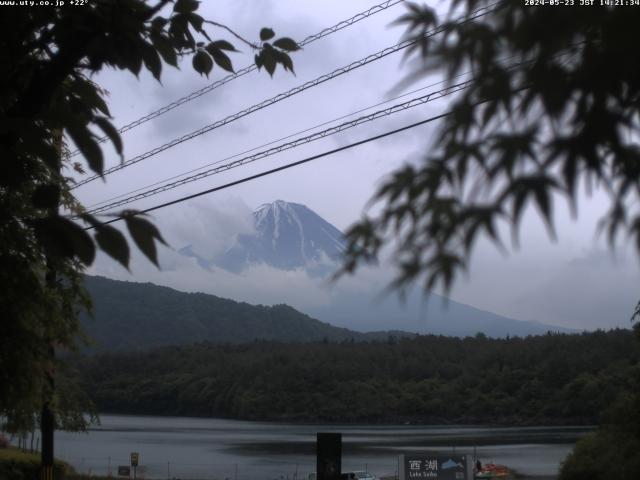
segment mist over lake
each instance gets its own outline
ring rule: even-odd
[[[378,476],[396,474],[398,454],[411,452],[474,453],[484,462],[494,461],[505,464],[520,474],[528,476],[555,476],[561,461],[567,456],[576,440],[592,429],[588,427],[527,427],[437,426],[394,425],[388,426],[266,423],[203,418],[101,415],[101,425],[91,427],[88,433],[56,432],[56,456],[69,462],[81,472],[96,474],[117,474],[117,465],[129,465],[130,452],[140,453],[140,478],[221,479],[306,479],[308,474],[315,471],[315,441],[317,432],[343,432],[342,471],[367,470]]]

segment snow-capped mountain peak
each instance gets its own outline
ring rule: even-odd
[[[256,264],[265,264],[279,269],[288,270],[302,268],[316,274],[325,274],[334,270],[345,248],[345,242],[342,232],[304,205],[279,200],[259,206],[252,214],[255,233],[238,235],[236,243],[212,261],[213,265],[236,273]]]

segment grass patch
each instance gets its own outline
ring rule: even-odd
[[[0,479],[31,480],[40,478],[40,465],[41,459],[39,454],[28,453],[13,447],[4,449],[0,449]],[[68,476],[75,474],[73,468],[65,462],[58,460],[54,460],[54,476],[56,479],[74,478]]]

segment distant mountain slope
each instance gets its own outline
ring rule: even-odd
[[[463,337],[482,332],[489,336],[523,336],[562,330],[556,327],[528,322],[519,322],[451,301],[446,309],[440,309],[423,321],[412,321],[394,315],[395,308],[379,306],[377,315],[389,315],[386,322],[380,322],[368,333],[338,327],[315,319],[287,305],[264,306],[238,302],[203,293],[187,293],[149,283],[122,282],[101,277],[86,276],[85,284],[94,301],[94,319],[83,316],[82,321],[86,331],[95,342],[93,351],[125,351],[172,345],[188,345],[199,342],[240,344],[260,340],[269,340],[285,342],[312,342],[326,339],[333,342],[387,340],[390,335],[398,337],[411,337],[418,333],[431,333]],[[358,313],[375,308],[356,304],[358,297],[351,300],[353,325],[358,323]],[[335,322],[346,321],[334,312]],[[432,305],[439,303],[441,298],[431,298]],[[397,328],[388,330],[390,324]],[[328,313],[319,309],[317,313]]]
[[[432,292],[426,300],[419,289],[414,288],[402,303],[394,293],[376,301],[370,293],[338,293],[331,304],[307,308],[305,312],[316,318],[342,326],[346,325],[357,330],[380,330],[389,325],[399,330],[416,333],[463,337],[472,336],[479,332],[491,337],[498,338],[513,336],[542,335],[548,332],[573,333],[578,331],[538,322],[517,320],[479,309],[469,305],[451,300],[444,302],[442,297]]]
[[[216,343],[246,343],[257,339],[289,342],[304,342],[324,340],[339,341],[353,339],[358,341],[373,337],[318,321],[286,305],[266,306],[241,303],[202,293],[186,293],[148,283],[121,282],[101,277],[86,276],[85,284],[94,301],[94,319],[83,317],[82,321],[89,336],[96,340],[95,350],[136,350],[158,346],[191,344],[197,342],[208,341]]]
[[[377,292],[384,287],[371,281],[364,290],[353,291],[336,287],[329,302],[304,308],[305,312],[313,317],[331,324],[361,331],[384,331],[390,328],[412,333],[457,336],[469,336],[480,332],[492,337],[539,335],[549,331],[569,333],[575,331],[537,322],[515,320],[451,300],[444,304],[440,296],[431,294],[426,305],[421,292],[414,290],[404,302],[399,302],[397,296],[392,294],[381,300],[376,300]],[[184,247],[179,253],[196,259],[199,265],[215,274],[215,269],[223,269],[235,273],[243,273],[252,266],[265,265],[278,270],[301,270],[311,277],[318,280],[318,288],[322,288],[321,281],[339,268],[340,262],[346,244],[343,233],[304,205],[279,200],[264,204],[255,210],[252,217],[254,232],[250,234],[238,234],[233,245],[221,254],[205,258],[195,253],[190,245]]]

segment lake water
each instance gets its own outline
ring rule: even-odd
[[[315,471],[315,440],[317,432],[341,432],[343,436],[343,471],[367,470],[376,475],[393,475],[397,470],[398,454],[413,452],[476,453],[482,461],[506,464],[525,476],[555,476],[561,461],[567,456],[576,440],[590,430],[582,427],[547,427],[513,428],[402,425],[394,426],[308,425],[177,417],[101,415],[101,425],[92,427],[88,433],[56,432],[56,456],[69,462],[81,472],[97,474],[116,474],[118,465],[128,465],[131,451],[140,454],[138,478],[154,478],[254,480],[304,480],[310,472]]]

